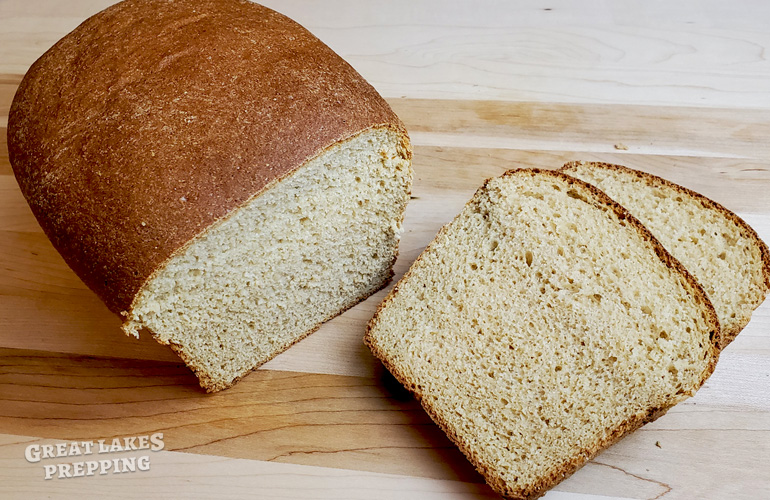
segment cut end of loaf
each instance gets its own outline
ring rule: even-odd
[[[560,173],[521,169],[488,181],[453,221],[442,230],[387,297],[368,327],[365,342],[390,371],[421,400],[421,404],[499,493],[514,498],[536,498],[577,469],[600,450],[695,392],[714,368],[717,351],[710,337],[719,337],[715,314],[703,291],[635,219],[595,188]]]
[[[137,335],[140,329],[147,328],[159,342],[170,345],[196,374],[202,386],[211,392],[223,389],[304,337],[326,321],[383,287],[391,278],[412,178],[408,140],[399,131],[376,127],[332,147],[250,201],[221,222],[209,228],[168,261],[141,289],[123,327],[127,333]]]

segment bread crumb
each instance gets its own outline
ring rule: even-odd
[[[655,446],[662,449],[662,447],[659,441],[656,441],[655,444]]]
[[[745,320],[765,299],[766,291],[760,291],[761,285],[753,285],[763,282],[765,264],[762,257],[764,244],[760,239],[745,240],[743,234],[750,234],[744,221],[723,207],[718,207],[698,193],[688,193],[680,186],[666,182],[654,175],[617,166],[603,166],[597,163],[573,163],[566,167],[566,173],[593,184],[625,207],[645,225],[695,277],[700,283],[719,284],[717,288],[706,287],[721,324],[722,346],[727,345],[744,326]],[[733,245],[738,240],[745,241],[740,245]],[[749,254],[748,247],[753,247]]]
[[[206,389],[214,392],[225,388],[317,328],[321,323],[382,288],[388,280],[402,230],[400,221],[408,199],[412,171],[407,159],[398,155],[402,137],[398,131],[383,128],[367,130],[333,146],[260,195],[247,202],[219,224],[211,227],[166,263],[139,292],[124,323],[131,332],[147,327],[163,342],[175,344]],[[202,193],[179,184],[174,196],[180,209],[198,199]],[[145,228],[158,223],[151,219]],[[333,230],[334,242],[327,236]],[[387,150],[385,159],[378,153]]]
[[[617,150],[628,150],[628,146],[622,143],[616,143],[613,147]]]
[[[440,231],[382,303],[367,328],[364,341],[399,381],[418,397],[434,419],[482,473],[493,488],[511,498],[536,498],[569,474],[609,442],[595,440],[597,435],[618,437],[645,415],[656,416],[699,386],[713,360],[715,349],[707,340],[715,320],[707,303],[694,300],[695,281],[685,284],[683,271],[670,265],[649,243],[656,243],[641,226],[628,227],[625,216],[609,199],[576,179],[546,170],[520,169],[486,181],[458,215]],[[633,280],[622,270],[633,269]],[[606,307],[620,302],[626,307]],[[619,371],[634,375],[617,377]],[[633,404],[626,395],[635,394]]]

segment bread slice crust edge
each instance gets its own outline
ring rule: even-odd
[[[620,424],[592,447],[583,450],[534,484],[524,489],[507,484],[504,479],[494,474],[494,466],[483,461],[464,440],[425,400],[422,393],[415,383],[391,362],[372,336],[371,331],[377,324],[380,313],[398,291],[399,284],[411,277],[411,267],[382,301],[367,326],[363,342],[397,380],[418,400],[425,411],[484,477],[488,484],[498,493],[507,498],[522,500],[531,500],[543,496],[548,490],[574,473],[603,450],[634,430],[660,417],[680,400],[675,400],[668,405],[652,408],[641,414],[634,415]],[[552,176],[588,193],[597,202],[613,211],[620,220],[624,220],[636,230],[653,248],[658,257],[669,267],[677,272],[702,306],[707,322],[710,326],[709,344],[709,361],[695,390],[701,386],[714,371],[718,359],[721,334],[716,312],[703,288],[679,261],[673,257],[642,223],[602,191],[594,186],[556,170],[531,168],[527,169],[513,169],[503,173],[502,177],[517,175],[539,175]],[[437,235],[418,257],[415,264],[431,249],[440,235],[448,230],[448,224],[442,227]],[[485,191],[491,179],[487,179],[468,203]]]
[[[767,245],[752,227],[736,214],[717,202],[695,191],[650,173],[615,164],[600,162],[589,162],[576,161],[566,163],[558,170],[569,175],[570,171],[586,164],[620,172],[635,177],[649,186],[670,189],[690,197],[698,201],[707,209],[717,212],[735,224],[746,239],[753,242],[758,247],[763,265],[762,270],[765,289],[765,297],[770,291],[770,251]],[[722,339],[720,343],[720,349],[725,349],[751,320],[751,312],[742,314],[732,327],[725,325],[720,325]]]

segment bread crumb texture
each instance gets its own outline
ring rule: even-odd
[[[564,172],[596,186],[626,208],[646,226],[673,256],[681,262],[695,277],[706,291],[717,313],[723,336],[722,347],[726,346],[748,323],[754,310],[763,302],[770,287],[770,261],[766,245],[742,219],[717,203],[687,189],[653,175],[619,166],[599,163],[576,162],[565,165]]]
[[[705,295],[678,267],[662,258],[654,240],[634,221],[622,216],[622,209],[588,185],[558,173],[522,169],[488,181],[450,224],[440,232],[385,301],[371,322],[365,341],[396,377],[419,397],[424,407],[499,492],[512,498],[537,498],[622,434],[660,415],[667,408],[693,394],[713,368],[717,351],[710,339],[719,329]]]
[[[409,196],[412,174],[407,152],[402,148],[402,134],[387,128],[368,130],[341,144],[337,144],[255,198],[225,220],[209,229],[173,257],[139,292],[124,328],[128,333],[137,334],[142,327],[149,329],[160,343],[170,344],[196,373],[208,390],[221,390],[317,328],[323,322],[378,290],[390,279],[400,237],[403,212]]]

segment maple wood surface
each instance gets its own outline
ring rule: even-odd
[[[496,498],[483,479],[360,342],[365,327],[387,288],[341,315],[228,390],[209,396],[171,351],[148,338],[131,339],[119,332],[119,321],[72,273],[44,236],[21,195],[10,166],[6,144],[7,114],[15,91],[29,65],[51,45],[87,17],[112,3],[108,0],[43,1],[0,0],[0,498],[64,497],[307,498]],[[651,172],[705,194],[742,216],[765,241],[770,241],[770,12],[770,3],[744,1],[664,2],[482,2],[311,0],[270,1],[263,3],[299,21],[343,56],[384,95],[405,123],[414,143],[415,181],[396,270],[397,280],[443,224],[450,220],[485,179],[516,167],[557,168],[569,160],[607,161]],[[613,446],[546,495],[547,500],[770,498],[770,303],[758,308],[750,324],[723,353],[716,371],[696,395]],[[44,480],[44,462],[28,463],[23,452],[32,445],[147,435],[163,432],[164,450],[150,452],[151,470],[80,478]]]

